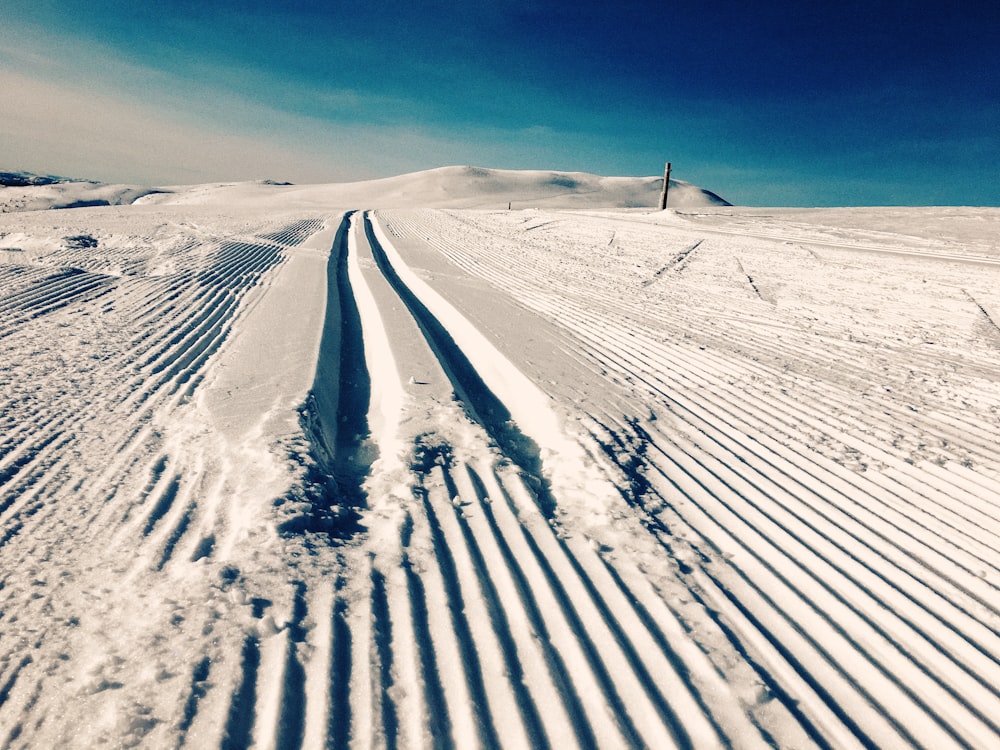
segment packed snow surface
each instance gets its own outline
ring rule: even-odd
[[[363,208],[370,194],[266,185],[193,188],[123,206],[5,214],[0,220],[0,746],[12,748],[526,748],[998,747],[1000,739],[1000,209],[739,209],[698,204],[666,211],[508,206],[504,174],[469,175],[492,185],[489,211],[465,207],[487,199],[434,187],[426,202],[453,208]],[[397,181],[390,205],[419,202]]]

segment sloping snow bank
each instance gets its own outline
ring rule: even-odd
[[[112,184],[84,181],[69,181],[42,185],[12,186],[0,188],[0,213],[8,212],[105,206],[128,205],[140,198],[158,192],[155,188],[132,185]]]
[[[379,223],[373,221],[374,232],[391,265],[402,281],[443,325],[458,346],[475,364],[477,372],[485,384],[510,412],[512,419],[523,433],[538,445],[544,477],[551,485],[552,493],[564,507],[572,505],[574,517],[586,527],[603,528],[608,525],[608,511],[616,505],[617,494],[614,487],[589,459],[582,446],[568,435],[548,396],[506,357],[461,313],[406,265]]]
[[[506,170],[451,166],[376,180],[324,185],[278,185],[266,182],[231,183],[168,188],[171,192],[142,198],[141,203],[181,205],[224,205],[232,203],[305,209],[325,209],[331,206],[393,208],[429,207],[476,208],[536,207],[559,208],[653,208],[658,205],[662,184],[660,177],[607,177],[584,173],[535,170]],[[726,201],[713,193],[686,182],[671,179],[669,207],[728,206]]]

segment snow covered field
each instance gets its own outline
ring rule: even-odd
[[[300,748],[639,747],[997,747],[1000,736],[1000,209],[754,209],[695,205],[668,210],[568,208],[494,208],[398,208],[356,212],[323,192],[261,187],[148,196],[136,205],[3,214],[0,226],[0,747]]]

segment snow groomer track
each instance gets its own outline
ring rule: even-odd
[[[970,239],[945,218],[921,236],[795,214],[419,210],[283,213],[136,207],[3,217],[0,256],[0,745],[12,747],[510,748],[995,747],[1000,743],[1000,277],[995,258],[987,232]]]

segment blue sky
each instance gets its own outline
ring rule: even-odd
[[[602,3],[508,0],[341,2],[263,1],[7,0],[0,29],[0,90],[4,98],[0,166],[108,180],[163,184],[270,177],[298,182],[332,182],[385,176],[450,164],[582,171],[616,175],[656,175],[670,159],[676,176],[713,190],[733,202],[751,205],[1000,205],[1000,7],[980,0],[944,3],[846,0],[687,3],[635,0]]]

